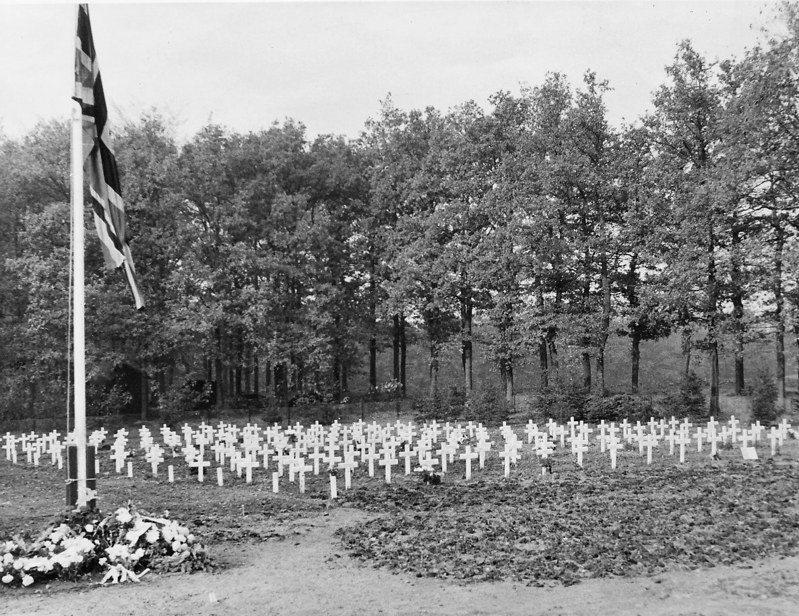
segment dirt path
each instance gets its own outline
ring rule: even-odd
[[[213,550],[228,566],[217,574],[145,576],[143,583],[104,587],[86,584],[57,583],[47,590],[0,590],[0,614],[7,616],[81,616],[91,611],[117,615],[183,616],[234,614],[238,616],[421,614],[460,615],[495,614],[588,614],[595,616],[607,614],[776,615],[795,616],[799,611],[799,557],[766,560],[749,568],[723,567],[695,572],[676,572],[649,578],[592,580],[570,587],[535,588],[509,583],[482,583],[463,586],[446,581],[398,575],[361,565],[343,553],[333,533],[337,528],[364,520],[368,515],[353,509],[339,508],[326,515],[297,520],[284,540],[231,544],[225,554],[220,544]],[[211,603],[208,593],[214,593],[219,602]]]

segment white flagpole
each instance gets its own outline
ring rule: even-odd
[[[84,285],[84,211],[83,188],[83,142],[82,115],[79,103],[76,102],[73,109],[71,139],[71,202],[73,245],[73,279],[74,283],[73,302],[73,332],[74,400],[74,435],[77,452],[77,507],[87,506],[86,432],[86,401],[85,330],[84,307],[85,300]]]

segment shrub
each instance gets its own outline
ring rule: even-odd
[[[102,416],[111,416],[120,414],[132,403],[132,397],[125,386],[120,383],[114,383],[109,387],[104,387],[90,380],[87,390],[87,412],[89,415]]]
[[[680,384],[678,392],[666,396],[663,401],[666,408],[670,413],[676,416],[702,416],[706,415],[707,408],[704,392],[705,383],[695,372],[690,371]]]
[[[180,385],[176,384],[169,388],[160,401],[159,417],[166,423],[172,425],[200,409],[209,408],[215,399],[212,382],[208,381],[189,381]]]
[[[496,385],[492,384],[477,389],[471,392],[465,404],[464,415],[465,420],[480,422],[486,425],[499,425],[503,422],[508,420],[512,412],[512,407],[507,401],[501,388]]]
[[[750,389],[750,393],[752,406],[752,421],[758,420],[765,423],[774,421],[780,413],[776,403],[778,396],[778,389],[768,369],[760,369],[755,376],[754,382]]]
[[[650,400],[644,397],[630,394],[618,394],[604,397],[594,396],[588,398],[584,406],[584,420],[593,423],[597,423],[603,420],[607,422],[617,422],[626,418],[632,421],[645,421],[656,415]]]
[[[583,391],[573,387],[566,386],[562,388],[550,387],[533,397],[528,405],[532,417],[541,421],[551,418],[562,423],[573,417],[577,420],[583,420],[585,415],[585,406],[589,396]]]
[[[464,389],[456,386],[450,386],[446,399],[446,418],[454,420],[455,419],[464,417],[466,414],[466,408],[468,397]]]
[[[444,417],[444,402],[439,392],[437,390],[433,395],[414,400],[412,408],[413,408],[415,421],[422,423],[434,420],[441,421]]]

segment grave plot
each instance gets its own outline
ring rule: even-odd
[[[590,576],[649,574],[662,568],[706,566],[796,551],[797,443],[787,421],[772,427],[711,420],[700,425],[674,419],[588,425],[581,422],[506,425],[491,430],[479,424],[357,423],[282,427],[218,423],[133,432],[96,430],[88,440],[100,449],[95,463],[101,507],[126,495],[148,510],[175,507],[219,539],[270,536],[271,530],[237,530],[225,521],[246,513],[265,515],[286,498],[314,510],[342,504],[384,513],[379,520],[342,532],[341,541],[357,556],[394,570],[459,579],[499,579],[511,576],[534,584],[555,579],[568,584]],[[0,463],[58,476],[68,438],[57,434],[2,435],[4,455]]]
[[[343,477],[343,489],[350,490],[354,476],[371,480],[379,476],[389,485],[393,479],[422,471],[429,477],[462,476],[468,480],[500,461],[504,478],[529,472],[542,475],[574,468],[608,467],[612,470],[640,466],[705,463],[709,460],[774,458],[795,432],[787,421],[767,429],[756,422],[746,429],[732,416],[724,425],[712,418],[701,426],[677,419],[618,424],[601,422],[594,426],[572,420],[562,425],[550,420],[540,427],[532,422],[516,427],[505,425],[492,432],[480,424],[451,425],[434,422],[420,426],[400,422],[384,425],[362,423],[342,424],[281,427],[239,426],[230,424],[183,426],[179,433],[165,426],[160,429],[160,444],[146,426],[139,429],[138,446],[126,429],[119,429],[111,438],[105,430],[97,430],[89,436],[89,444],[108,453],[96,456],[95,472],[160,477],[166,465],[166,479],[169,483],[194,477],[200,483],[210,480],[222,486],[227,481],[269,481],[274,492],[296,486],[301,494],[318,476]],[[39,466],[44,459],[61,469],[67,439],[56,432],[48,434],[3,435],[3,447],[7,462]],[[338,481],[329,481],[328,490],[338,489]]]
[[[370,564],[418,576],[447,578],[461,581],[514,580],[536,585],[557,582],[569,585],[587,578],[648,575],[675,569],[693,569],[738,563],[778,555],[791,555],[799,552],[799,468],[795,465],[779,467],[756,467],[737,462],[723,467],[637,469],[616,473],[601,470],[585,473],[570,472],[549,481],[517,480],[416,487],[386,485],[376,489],[358,488],[349,496],[353,505],[384,514],[362,525],[338,531],[350,554]]]

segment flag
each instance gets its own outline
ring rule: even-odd
[[[112,268],[123,268],[134,297],[137,310],[145,306],[137,282],[134,265],[127,239],[124,205],[122,198],[118,171],[108,132],[106,103],[90,25],[88,5],[80,3],[78,10],[75,65],[75,99],[81,106],[83,132],[83,159],[89,170],[90,193],[95,225],[102,246],[106,264]]]

